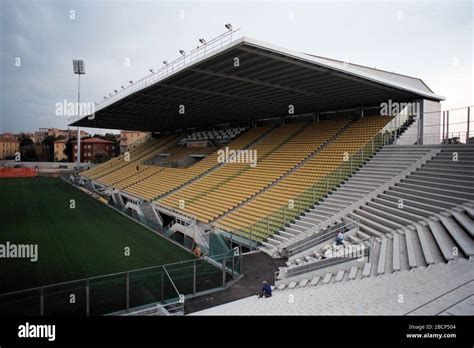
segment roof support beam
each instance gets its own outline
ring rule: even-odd
[[[303,94],[315,97],[320,97],[320,95],[318,94],[299,89],[297,88],[284,86],[279,84],[271,83],[254,79],[247,78],[241,77],[231,74],[221,73],[203,69],[197,68],[193,68],[192,71],[219,77],[234,80],[240,81],[252,84],[270,87],[282,90],[285,90],[290,92]]]

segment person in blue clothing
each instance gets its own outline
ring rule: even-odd
[[[258,295],[259,299],[260,298],[264,297],[267,298],[272,296],[272,289],[271,285],[270,285],[265,281],[262,282],[263,286],[261,291]]]
[[[340,231],[337,236],[335,241],[336,243],[336,245],[343,245],[344,243],[344,237],[342,232]]]

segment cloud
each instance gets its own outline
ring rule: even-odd
[[[47,126],[67,127],[67,121],[54,115],[52,105],[65,99],[73,101],[77,99],[77,77],[72,74],[72,59],[85,59],[87,73],[82,79],[81,97],[83,101],[99,101],[110,92],[146,75],[149,68],[162,67],[162,61],[177,58],[179,49],[190,50],[196,46],[200,37],[210,38],[224,31],[224,23],[231,22],[234,26],[243,28],[240,34],[299,51],[340,59],[422,78],[434,91],[447,97],[449,106],[472,104],[472,5],[468,2],[367,2],[218,2],[110,1],[2,0],[1,5],[1,55],[0,132],[33,130]],[[20,55],[22,62],[21,68],[14,66],[14,59]],[[450,65],[453,57],[458,60],[459,66],[456,70]],[[124,64],[126,58],[130,58],[130,66]],[[404,14],[400,20],[399,10]],[[75,11],[73,20],[70,11]]]

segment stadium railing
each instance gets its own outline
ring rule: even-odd
[[[342,255],[323,259],[313,262],[308,262],[303,265],[275,272],[275,281],[300,275],[326,268],[339,264],[359,259],[367,258],[367,261],[370,257],[370,252],[372,248],[374,240],[373,236],[354,243],[347,244],[339,250]]]
[[[0,294],[0,315],[104,315],[118,313],[128,313],[137,308],[158,303],[165,308],[171,304],[184,303],[186,296],[195,295],[204,291],[211,291],[225,287],[227,282],[240,275],[241,263],[241,250],[231,250],[222,255],[215,255],[211,260],[207,257],[111,274],[92,277],[2,294]]]
[[[359,231],[359,222],[356,218],[345,218],[346,221],[335,224],[326,228],[315,235],[311,235],[301,240],[297,241],[288,248],[284,249],[286,255],[280,255],[284,257],[289,257],[311,248],[321,243],[326,241],[335,239],[335,238],[339,232]]]

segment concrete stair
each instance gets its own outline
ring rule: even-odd
[[[279,231],[279,234],[290,239],[301,234],[313,227],[324,222],[347,207],[369,194],[407,168],[429,152],[431,148],[420,147],[412,146],[408,152],[406,147],[387,146],[383,148],[374,156],[359,170],[355,172],[342,184],[322,201],[306,212],[293,222],[286,225],[283,229]],[[274,250],[284,241],[273,236],[267,241],[267,245]],[[371,230],[368,223],[366,230]],[[364,212],[360,215],[364,218]]]
[[[318,286],[347,281],[359,278],[384,276],[395,272],[422,270],[435,265],[469,259],[474,255],[474,185],[469,184],[474,181],[470,176],[459,178],[465,171],[474,172],[474,146],[468,146],[458,149],[458,162],[451,163],[452,148],[443,146],[441,151],[432,159],[395,185],[388,188],[359,208],[351,212],[349,216],[359,220],[359,232],[347,236],[347,241],[354,242],[371,236],[375,238],[369,260],[363,265],[349,269],[343,264],[338,265],[339,269],[331,268],[330,274],[323,277]],[[328,198],[319,205],[324,209],[320,212],[315,209],[304,215],[319,219],[338,209],[334,206],[323,207]],[[287,262],[287,266],[300,265],[313,261],[309,252],[304,255],[297,255],[297,258],[291,257]],[[444,167],[434,175],[431,162],[451,164]],[[301,224],[293,224],[295,228]],[[285,278],[285,282],[293,280]]]

